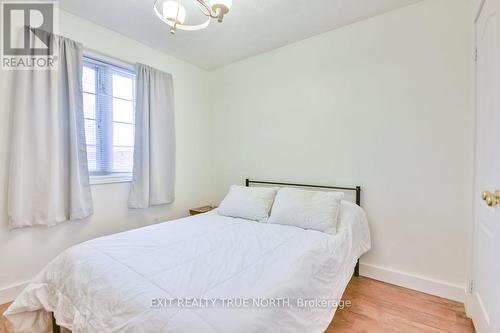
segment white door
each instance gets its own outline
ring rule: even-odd
[[[500,0],[485,0],[481,11],[476,20],[476,41],[477,53],[476,76],[476,142],[475,185],[475,209],[473,261],[473,291],[471,309],[471,314],[478,333],[500,333],[500,192],[495,194],[500,188],[500,20]]]

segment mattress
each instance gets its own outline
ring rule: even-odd
[[[256,222],[217,215],[215,211],[99,238],[69,248],[53,260],[25,289],[4,314],[18,332],[43,332],[50,327],[50,312],[54,312],[58,324],[75,332],[204,332],[208,333],[259,332],[324,332],[331,321],[343,292],[352,275],[356,260],[370,248],[370,236],[366,219],[361,209],[347,213],[342,209],[336,236],[290,226]]]

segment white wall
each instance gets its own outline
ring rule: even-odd
[[[343,185],[361,185],[363,189],[363,205],[368,212],[373,239],[373,250],[362,258],[362,273],[392,282],[457,299],[463,299],[466,274],[467,235],[472,218],[471,206],[473,145],[472,76],[472,46],[471,3],[466,0],[429,0],[299,42],[228,66],[211,73],[212,94],[219,97],[213,100],[214,158],[218,198],[222,198],[229,184],[243,182],[245,178]]]
[[[6,210],[8,126],[9,112],[7,106],[8,87],[7,74],[0,70],[0,101],[2,105],[0,116],[0,204],[0,304],[13,296],[18,288],[9,288],[32,278],[53,258],[64,249],[74,244],[99,236],[154,223],[157,218],[173,218],[187,215],[189,207],[210,203],[211,195],[210,161],[210,130],[207,125],[210,119],[207,107],[207,73],[191,65],[168,56],[122,36],[67,13],[61,12],[60,34],[81,42],[87,47],[129,62],[141,62],[173,74],[175,89],[177,153],[176,202],[171,205],[145,210],[129,210],[126,206],[129,187],[128,183],[92,186],[95,214],[89,220],[65,223],[52,228],[32,228],[8,231]]]

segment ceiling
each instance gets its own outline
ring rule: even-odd
[[[234,0],[231,10],[224,19],[224,23],[212,22],[207,29],[194,32],[178,31],[176,35],[170,35],[168,26],[160,21],[155,15],[152,8],[153,0],[62,0],[59,5],[63,10],[87,19],[168,54],[191,63],[205,69],[212,69],[310,37],[339,27],[415,3],[421,0]],[[191,13],[199,13],[194,0],[182,0],[188,12],[188,18]]]

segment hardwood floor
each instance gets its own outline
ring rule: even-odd
[[[0,305],[0,333],[7,333],[13,332],[9,323],[5,319],[3,315],[3,314],[8,307],[10,303],[8,304],[6,304]]]
[[[362,277],[351,279],[344,296],[344,300],[351,300],[351,307],[338,310],[326,333],[358,332],[377,333],[410,333],[441,332],[464,333],[475,332],[472,321],[465,316],[465,310],[463,304],[423,293]]]
[[[471,320],[466,318],[463,304],[366,278],[360,277],[351,280],[344,295],[344,300],[351,300],[351,307],[338,310],[331,324],[325,333],[355,333],[359,332],[368,333],[418,333],[437,332],[464,333],[475,332]],[[12,329],[2,316],[0,320],[0,333],[13,333]],[[0,313],[4,312],[9,304],[0,305]]]

